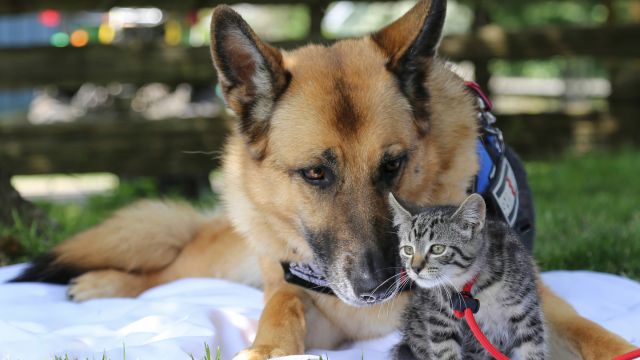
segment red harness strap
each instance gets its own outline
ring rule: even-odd
[[[636,359],[640,358],[640,349],[636,349],[628,353],[616,357],[612,360],[629,360]]]
[[[460,309],[456,309],[457,306],[454,306],[454,313],[457,318],[465,318],[473,334],[483,347],[497,360],[509,360],[509,358],[503,354],[496,348],[491,343],[485,336],[475,320],[474,315],[474,310],[477,311],[479,308],[479,302],[471,296],[471,291],[477,278],[474,278],[465,284],[462,291],[459,294],[463,304]],[[469,305],[475,303],[475,309],[474,309]]]
[[[478,300],[472,297],[471,292],[476,280],[475,276],[474,278],[465,284],[462,292],[459,293],[459,297],[461,301],[454,305],[454,315],[458,318],[465,318],[473,334],[483,347],[497,360],[510,360],[507,356],[502,353],[496,348],[491,343],[483,333],[476,321],[473,314],[479,310],[479,304]],[[625,360],[640,359],[640,349],[635,350],[630,352],[616,357],[612,360]]]

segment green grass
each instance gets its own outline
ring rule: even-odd
[[[15,251],[11,254],[1,254],[2,250],[0,247],[0,265],[11,263],[27,261],[36,255],[44,252],[53,246],[79,231],[87,228],[98,223],[118,209],[138,199],[147,198],[159,198],[160,196],[152,180],[142,178],[134,180],[123,181],[116,190],[109,194],[93,196],[83,203],[62,203],[43,201],[36,201],[36,205],[42,209],[55,222],[54,226],[46,227],[44,234],[37,233],[35,224],[28,225],[23,223],[19,217],[14,216],[14,227],[4,227],[0,224],[0,239],[11,239],[16,242]],[[198,207],[212,207],[217,201],[212,194],[192,204]],[[183,200],[174,194],[170,194],[164,198],[176,200]]]
[[[213,359],[209,345],[205,342],[204,347],[205,354],[200,360],[221,360],[221,351],[219,347],[217,348],[216,353]],[[68,355],[62,356],[55,356],[52,360],[72,360]],[[123,344],[123,360],[126,360],[126,349]],[[100,360],[109,360],[104,352]],[[193,355],[189,355],[191,360],[197,360]],[[74,357],[73,359],[74,360],[78,360]]]
[[[621,152],[610,154],[592,154],[582,157],[550,162],[535,162],[527,164],[531,184],[536,202],[537,224],[538,231],[534,247],[537,260],[542,269],[588,269],[619,274],[640,280],[640,178],[640,151],[625,150]]]
[[[556,160],[529,162],[527,168],[536,203],[538,233],[534,247],[537,260],[543,270],[558,269],[588,269],[625,275],[640,280],[640,178],[640,150],[624,150],[612,153],[596,153],[583,156],[569,156]],[[78,231],[97,223],[116,209],[140,197],[158,197],[157,191],[149,180],[139,180],[122,184],[112,195],[91,197],[85,204],[62,204],[42,202],[37,204],[59,223],[46,234],[49,240],[45,242],[34,230],[17,220],[16,225],[11,228],[0,228],[0,237],[13,236],[18,240],[22,249],[18,256],[11,258],[12,262],[24,261]],[[209,198],[201,201],[196,205],[209,206],[215,203],[215,199]]]

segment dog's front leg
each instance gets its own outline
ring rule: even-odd
[[[301,354],[305,351],[304,341],[306,332],[305,313],[305,303],[310,303],[304,291],[295,286],[285,283],[282,270],[279,263],[270,259],[261,259],[261,271],[264,282],[265,306],[259,321],[256,337],[251,347],[237,354],[233,360],[262,360],[274,357]]]

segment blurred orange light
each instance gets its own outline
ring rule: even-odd
[[[89,35],[87,31],[80,29],[73,32],[70,37],[70,42],[72,46],[77,47],[82,47],[87,45],[89,41]]]

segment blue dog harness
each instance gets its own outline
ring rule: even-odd
[[[479,169],[469,193],[480,193],[489,207],[489,211],[503,219],[513,228],[518,217],[519,203],[519,195],[518,184],[512,167],[505,155],[505,145],[501,131],[495,126],[496,118],[492,113],[492,103],[482,90],[479,85],[474,82],[465,82],[466,87],[477,96],[479,108],[478,121],[480,128],[480,135],[477,140],[477,151],[479,162]]]
[[[519,204],[519,198],[518,185],[512,168],[505,154],[505,146],[501,131],[495,126],[496,118],[491,111],[493,105],[476,82],[465,82],[467,89],[473,93],[477,98],[479,108],[478,121],[480,128],[480,134],[476,141],[479,164],[479,169],[468,193],[480,193],[485,200],[489,212],[505,220],[512,228],[515,224],[518,216]],[[335,295],[329,286],[321,270],[314,264],[288,263],[282,262],[285,280],[290,283],[321,293]]]

